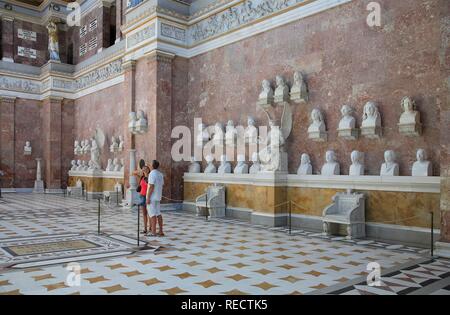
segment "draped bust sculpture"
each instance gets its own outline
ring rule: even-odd
[[[249,173],[252,174],[256,174],[260,172],[261,170],[261,163],[260,165],[259,160],[258,154],[257,152],[253,152],[252,157],[252,165],[249,170]]]
[[[314,141],[326,141],[326,126],[321,111],[318,109],[313,109],[311,113],[311,123],[308,128],[308,138],[313,140]]]
[[[219,122],[218,121],[215,125],[214,129],[213,142],[216,145],[223,145],[224,135],[224,130],[223,125]]]
[[[407,96],[401,100],[401,105],[403,112],[401,116],[398,124],[399,128],[399,132],[407,136],[420,136],[422,132],[422,126],[421,121],[420,112],[416,110],[416,106],[414,100]]]
[[[324,176],[340,175],[340,166],[336,159],[336,155],[334,151],[331,150],[326,152],[325,159],[326,163],[323,166],[321,170],[321,175]]]
[[[338,136],[348,140],[356,140],[359,134],[358,128],[357,130],[356,127],[356,121],[354,117],[352,116],[353,110],[349,105],[343,105],[341,109],[341,113],[342,117],[339,123],[338,132]]]
[[[432,176],[432,166],[431,162],[426,160],[426,153],[424,149],[418,149],[416,155],[417,160],[414,163],[412,167],[412,176]]]
[[[285,141],[279,126],[276,126],[274,120],[269,121],[270,130],[268,133],[266,141],[266,147],[259,152],[259,156],[262,163],[262,170],[270,172],[285,170],[287,167],[287,157],[284,151],[284,145]]]
[[[247,122],[247,127],[246,127],[244,136],[245,138],[245,143],[254,144],[256,144],[258,139],[258,129],[256,128],[254,119],[252,117],[248,117]]]
[[[201,173],[201,168],[200,163],[195,160],[195,157],[191,157],[191,164],[189,166],[188,172],[191,173]]]
[[[237,131],[232,120],[229,120],[227,123],[225,135],[225,142],[227,146],[234,146],[237,135]]]
[[[204,173],[217,173],[217,170],[214,164],[213,165],[214,158],[210,155],[209,155],[205,157],[206,163],[207,161],[207,165],[204,170]]]
[[[57,26],[55,22],[51,20],[47,25],[48,35],[49,40],[48,43],[48,48],[50,60],[60,62],[59,50],[58,37],[58,33]]]
[[[351,154],[351,159],[352,163],[350,167],[349,174],[351,176],[360,176],[364,175],[364,165],[362,160],[363,158],[363,153],[355,150]]]
[[[381,135],[381,117],[377,106],[375,102],[369,101],[364,107],[361,127],[361,131],[362,135],[368,138],[379,138]]]
[[[398,176],[399,174],[399,167],[397,163],[395,163],[395,155],[394,151],[390,150],[386,150],[384,154],[385,163],[382,164],[380,172],[380,176]]]
[[[277,86],[274,95],[274,99],[275,103],[279,103],[286,102],[289,100],[289,88],[285,81],[283,77],[277,74],[276,79],[276,84]]]
[[[304,152],[301,156],[301,160],[300,165],[297,171],[297,174],[300,175],[312,175],[312,166],[309,155],[305,153]]]
[[[265,79],[266,80],[263,80],[261,84],[262,86],[262,91],[260,92],[257,104],[263,108],[267,108],[271,106],[272,105],[274,100],[274,96],[273,89],[272,89],[270,81]]]
[[[234,169],[234,173],[237,174],[247,174],[249,173],[249,169],[247,164],[245,161],[245,155],[241,155],[241,154],[237,156],[237,160],[238,162]]]
[[[93,165],[91,165],[90,169],[101,169],[100,162],[100,150],[98,146],[97,142],[93,137],[91,140],[91,151],[90,149],[91,155],[91,159],[89,162]]]
[[[291,88],[290,94],[290,98],[292,102],[299,103],[304,103],[308,102],[309,97],[308,94],[307,86],[302,73],[299,71],[295,71],[297,72],[294,72],[293,80],[293,84]]]
[[[230,173],[232,172],[232,168],[230,163],[227,160],[227,159],[226,155],[222,155],[220,159],[220,164],[217,173],[221,174],[225,174]]]

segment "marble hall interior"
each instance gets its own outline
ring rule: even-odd
[[[110,261],[102,263],[85,260],[89,270],[98,273],[80,293],[143,293],[169,294],[214,292],[218,294],[336,292],[338,286],[363,275],[365,266],[353,274],[333,278],[334,267],[297,266],[298,260],[281,263],[287,257],[321,248],[320,259],[339,257],[348,246],[385,253],[387,270],[399,262],[415,261],[417,268],[428,268],[420,264],[435,264],[436,270],[450,271],[450,191],[450,4],[448,0],[241,0],[0,0],[0,293],[72,293],[76,290],[57,279],[60,266],[36,260],[31,256],[42,248],[15,244],[20,239],[34,245],[37,237],[60,237],[56,248],[42,254],[66,264],[77,245]],[[169,276],[149,277],[151,262],[128,250],[135,241],[138,197],[136,171],[142,158],[148,163],[158,159],[164,178],[162,205],[168,237],[141,240],[162,249],[161,254],[148,253]],[[214,249],[214,233],[195,237],[183,228],[183,221],[207,232],[213,225],[225,243],[229,236],[239,243]],[[97,237],[97,202],[103,208],[105,233]],[[236,261],[219,261],[231,245],[242,251]],[[212,244],[204,250],[223,252],[196,256],[188,247],[202,244]],[[202,263],[205,270],[221,269],[205,281],[195,278]],[[107,239],[116,245],[122,256],[99,250]],[[30,273],[29,283],[17,274],[30,267],[44,269],[46,273]],[[186,260],[186,269],[172,265],[168,256]],[[20,215],[29,207],[32,219],[24,223]],[[119,280],[124,277],[139,279],[133,284]],[[352,286],[347,293],[371,289]],[[346,271],[346,260],[333,263]],[[303,240],[312,247],[299,250]],[[257,263],[261,274],[249,269]],[[285,245],[286,253],[282,252],[269,256]],[[405,290],[426,290],[420,286]],[[122,272],[118,265],[132,269]],[[15,271],[2,274],[2,268]],[[66,256],[55,255],[63,249]],[[259,243],[273,244],[258,248]],[[261,233],[269,230],[273,237]]]

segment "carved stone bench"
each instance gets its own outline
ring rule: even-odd
[[[331,228],[334,225],[346,225],[347,239],[358,238],[365,238],[365,198],[364,194],[357,193],[353,193],[349,190],[344,193],[337,193],[333,198],[333,203],[323,210],[323,232],[325,236],[331,234]]]

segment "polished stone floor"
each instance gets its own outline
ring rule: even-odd
[[[26,252],[29,264],[0,267],[0,294],[257,294],[450,294],[450,261],[442,259],[431,259],[427,250],[366,240],[348,241],[342,238],[324,238],[318,233],[296,230],[289,235],[284,227],[272,229],[229,219],[207,221],[189,214],[177,211],[164,211],[166,237],[153,238],[141,237],[152,250],[136,250],[137,212],[118,207],[101,204],[101,226],[102,238],[96,238],[98,225],[97,203],[49,195],[17,194],[4,194],[0,202],[0,264],[2,266],[2,255],[7,258],[11,256],[9,245],[18,253]],[[111,247],[101,254],[88,252],[95,247],[76,251],[76,258],[70,258],[77,243],[61,243],[68,238],[77,242],[100,241]],[[380,287],[367,286],[367,265],[371,262],[376,262],[381,266],[382,279]],[[67,264],[72,261],[78,261],[81,269],[81,285],[69,286]],[[44,253],[34,255],[30,251],[30,244],[38,243]],[[60,253],[69,245],[64,255]],[[64,260],[53,260],[61,256]]]

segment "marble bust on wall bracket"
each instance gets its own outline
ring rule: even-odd
[[[385,163],[382,164],[380,172],[380,176],[398,176],[399,174],[399,167],[397,163],[395,161],[395,152],[391,150],[387,150],[384,154]]]
[[[364,162],[363,160],[364,154],[361,152],[354,150],[351,154],[351,161],[352,163],[349,170],[349,175],[352,176],[363,176],[365,172]]]
[[[285,102],[288,102],[290,98],[289,95],[289,87],[282,76],[278,75],[276,77],[276,84],[277,86],[274,95],[274,102],[277,104],[281,104]]]
[[[364,137],[372,139],[376,139],[381,137],[382,133],[381,124],[381,117],[376,103],[369,100],[364,107],[364,111],[362,119],[361,129],[361,133]]]
[[[258,102],[257,100],[257,105],[261,107],[262,108],[266,109],[272,106],[274,101],[274,94],[270,81],[266,79],[262,81],[262,90],[259,95]]]
[[[321,175],[323,176],[327,176],[340,175],[340,166],[338,162],[337,163],[336,155],[334,151],[331,150],[326,152],[326,154],[325,158],[326,162],[323,166],[321,170]]]
[[[308,138],[314,141],[317,141],[322,142],[327,140],[326,127],[323,117],[323,116],[320,110],[316,108],[312,110],[311,115],[311,121],[312,121],[308,128]]]
[[[307,103],[309,99],[308,90],[303,74],[299,71],[295,71],[297,72],[294,72],[293,82],[290,93],[290,99],[292,102],[299,103]]]
[[[416,105],[413,99],[407,96],[401,100],[401,105],[403,112],[401,116],[398,124],[400,133],[407,136],[411,136],[413,137],[422,135],[422,130],[421,117],[420,112],[416,110]]]
[[[342,118],[341,119],[339,123],[338,132],[338,136],[347,140],[356,140],[359,136],[359,129],[356,128],[356,121],[354,117],[352,116],[353,110],[349,105],[343,105],[341,109]]]
[[[301,162],[299,167],[297,171],[297,175],[312,175],[313,173],[313,171],[309,155],[305,153],[304,152],[301,156]]]

